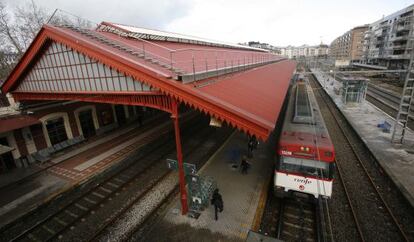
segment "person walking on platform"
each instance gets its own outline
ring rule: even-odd
[[[219,189],[215,189],[213,195],[212,194],[211,204],[214,205],[215,213],[215,220],[218,220],[218,212],[222,212],[223,210],[223,202],[221,194],[219,193]]]
[[[252,138],[249,138],[248,145],[248,151],[247,156],[250,158],[254,157],[253,156],[254,142]]]
[[[247,160],[246,156],[243,156],[241,163],[241,173],[243,174],[247,174],[248,169],[250,165],[249,164]]]

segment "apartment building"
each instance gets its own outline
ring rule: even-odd
[[[307,45],[303,45],[298,47],[292,46],[282,47],[280,48],[280,52],[282,56],[285,56],[291,59],[293,58],[308,57],[325,57],[328,55],[329,47],[328,45],[321,43],[320,45],[312,46]]]
[[[368,25],[364,25],[353,28],[334,40],[331,44],[329,54],[333,59],[347,62],[351,63],[352,62],[362,62],[364,55],[364,40],[365,34],[369,27]]]
[[[414,44],[413,38],[414,36],[414,19],[413,21],[414,4],[408,7],[387,16],[369,25],[369,28],[366,33],[364,39],[364,63],[366,64],[383,66],[389,69],[406,69],[409,63],[411,52],[413,50]]]

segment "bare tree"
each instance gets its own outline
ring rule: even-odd
[[[23,47],[23,49],[27,49],[27,48],[35,37],[43,25],[48,20],[48,15],[45,10],[37,6],[33,0],[31,0],[29,4],[25,7],[16,7],[15,17],[16,27],[15,26],[16,35],[20,37],[21,44]]]
[[[17,34],[16,27],[12,22],[9,15],[3,2],[0,2],[0,35],[2,44],[6,44],[1,46],[3,46],[3,51],[5,51],[4,49],[8,50],[13,49],[20,55],[23,53],[23,48],[20,43],[19,38],[16,34]]]
[[[45,10],[39,7],[35,4],[34,0],[30,0],[24,7],[17,7],[12,13],[8,10],[3,2],[0,2],[0,79],[4,79],[12,69],[18,60],[23,54],[48,18],[48,15]]]

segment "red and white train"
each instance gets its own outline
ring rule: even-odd
[[[274,185],[276,196],[288,196],[298,192],[301,193],[312,194],[317,198],[321,196],[326,199],[332,196],[333,175],[335,170],[335,154],[333,145],[318,106],[312,90],[307,79],[300,75],[292,80],[292,84],[281,133],[277,147],[277,158],[274,179]]]

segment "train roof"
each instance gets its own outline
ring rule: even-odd
[[[280,145],[301,145],[314,147],[316,146],[327,149],[333,149],[332,143],[318,106],[312,89],[306,79],[303,79],[306,81],[298,81],[292,85],[284,122],[280,139]],[[299,106],[296,110],[295,106]]]

